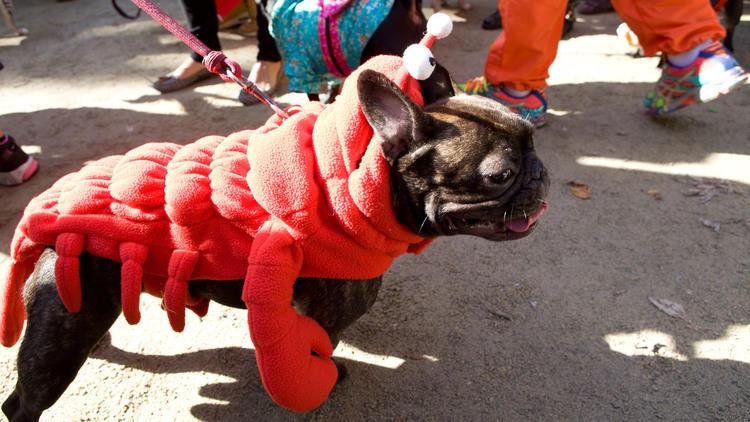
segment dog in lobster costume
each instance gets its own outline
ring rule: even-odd
[[[547,206],[548,176],[533,149],[531,125],[495,102],[479,97],[453,96],[449,78],[430,76],[434,60],[426,47],[417,45],[402,58],[383,55],[370,60],[346,80],[340,98],[329,107],[315,102],[295,109],[289,118],[272,117],[259,129],[237,132],[226,137],[210,136],[184,146],[165,143],[146,144],[123,155],[103,158],[62,179],[30,202],[13,238],[11,271],[0,296],[0,341],[8,347],[18,341],[27,312],[29,321],[45,320],[48,325],[30,322],[19,352],[19,380],[2,409],[11,420],[35,419],[60,396],[85,360],[91,348],[121,312],[130,324],[139,322],[138,299],[142,290],[161,296],[172,328],[182,331],[186,306],[203,316],[211,299],[248,309],[248,323],[262,380],[270,396],[279,404],[298,412],[315,408],[324,401],[337,381],[337,368],[330,358],[341,327],[328,324],[315,307],[340,322],[349,289],[359,289],[362,304],[347,326],[373,303],[381,277],[395,257],[407,252],[419,253],[437,235],[470,234],[494,240],[512,240],[528,235]],[[65,351],[45,347],[46,356],[33,347],[54,338]],[[64,382],[28,375],[42,373],[51,378],[63,371],[69,379]],[[291,303],[308,308],[298,315]],[[429,30],[431,34],[447,35],[445,29]]]

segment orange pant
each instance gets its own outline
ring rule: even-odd
[[[549,75],[548,68],[555,59],[561,34],[567,0],[498,0],[498,8],[503,20],[503,31],[490,47],[483,74],[491,84],[504,84],[513,89],[528,90],[544,88]],[[616,11],[638,37],[646,55],[652,55],[659,51],[669,54],[678,54],[689,50],[705,41],[722,39],[726,34],[709,0],[611,0]]]

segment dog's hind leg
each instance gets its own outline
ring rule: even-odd
[[[55,283],[54,266],[57,256],[50,248],[40,258],[34,274],[27,283],[24,292],[24,298],[28,320],[26,330],[19,349],[17,360],[18,379],[14,390],[2,406],[2,410],[11,422],[38,420],[42,412],[54,404],[73,380],[93,348],[109,329],[121,312],[120,295],[120,264],[93,256],[84,252],[80,257],[82,297],[82,307],[79,313],[68,313],[59,297]]]

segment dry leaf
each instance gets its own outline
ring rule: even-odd
[[[687,196],[697,196],[701,203],[706,203],[721,193],[728,194],[737,194],[742,195],[743,191],[733,183],[729,181],[687,177],[689,178],[676,178],[679,182],[693,185],[690,189],[683,191],[683,194]]]
[[[685,321],[689,322],[684,308],[681,304],[671,301],[667,299],[656,299],[652,297],[648,297],[649,300],[656,308],[670,316],[681,319]]]
[[[651,189],[646,192],[650,195],[656,200],[661,200],[662,198],[659,190],[655,189]]]
[[[570,188],[573,194],[580,199],[589,199],[591,195],[591,190],[589,186],[583,183],[579,182],[575,180],[570,180],[566,183],[570,186]]]

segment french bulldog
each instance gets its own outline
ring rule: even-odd
[[[534,150],[532,125],[496,102],[479,96],[456,95],[445,70],[440,67],[430,79],[420,82],[426,106],[420,107],[383,74],[367,69],[357,78],[357,89],[363,113],[376,134],[371,142],[381,142],[383,155],[389,166],[392,206],[399,222],[425,238],[456,235],[473,235],[492,241],[508,241],[529,236],[547,205],[545,199],[549,185],[548,173]],[[47,248],[37,262],[34,273],[25,285],[23,294],[28,323],[18,354],[16,387],[1,407],[11,422],[38,420],[43,411],[53,405],[72,381],[94,347],[122,312],[120,263],[82,252],[79,259],[82,303],[80,312],[70,314],[62,303],[55,284],[55,261],[60,258],[54,248]],[[293,303],[298,313],[312,318],[325,329],[334,347],[345,329],[366,312],[375,302],[382,280],[381,276],[365,280],[298,278],[293,287]],[[193,296],[206,298],[231,307],[246,308],[242,298],[243,281],[189,280],[189,293]],[[339,365],[339,378],[346,372]]]

